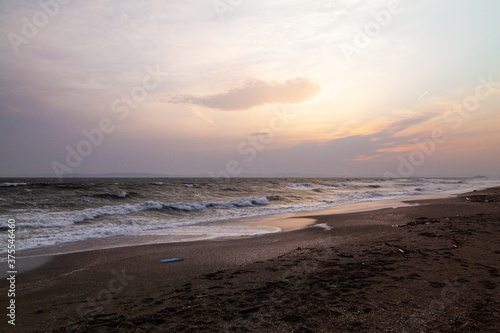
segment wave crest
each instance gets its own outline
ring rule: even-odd
[[[28,184],[26,183],[11,183],[8,182],[4,183],[0,183],[0,187],[10,187],[25,186]]]
[[[93,220],[99,217],[109,215],[125,215],[150,210],[160,210],[164,209],[189,212],[210,209],[238,208],[269,205],[269,201],[265,196],[258,198],[246,198],[223,202],[176,203],[165,203],[150,201],[137,204],[126,204],[111,206],[104,206],[97,208],[90,208],[78,211],[56,212],[29,214],[28,218],[19,217],[25,227],[37,228],[38,227],[57,227],[84,222],[89,220]]]

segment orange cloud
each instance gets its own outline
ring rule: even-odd
[[[320,85],[305,78],[296,78],[282,82],[267,82],[258,80],[246,81],[243,86],[235,88],[223,93],[212,95],[197,97],[188,95],[178,96],[166,102],[170,103],[181,104],[193,104],[215,109],[228,111],[239,110],[244,110],[267,104],[296,104],[304,102],[312,98],[320,92]]]
[[[353,161],[364,161],[369,160],[382,156],[381,154],[376,154],[378,155],[370,155],[368,156],[364,155],[360,155],[353,159]]]
[[[411,145],[413,146],[401,146],[389,148],[382,148],[377,150],[377,152],[390,153],[398,153],[411,151],[418,148],[415,148],[418,146],[414,145]]]

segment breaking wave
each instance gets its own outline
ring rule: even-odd
[[[19,216],[19,220],[23,222],[24,226],[33,228],[42,227],[58,227],[67,225],[73,223],[81,223],[85,221],[92,220],[102,216],[117,215],[125,215],[150,210],[163,210],[161,209],[189,212],[210,209],[238,208],[245,207],[269,205],[269,201],[265,196],[258,198],[247,198],[221,202],[178,203],[165,203],[150,201],[137,204],[127,204],[111,206],[104,206],[97,208],[90,208],[77,211],[37,213],[26,216]]]

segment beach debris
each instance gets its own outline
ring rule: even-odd
[[[392,225],[390,226],[394,228],[395,227],[399,227],[399,225],[397,224]]]
[[[426,217],[420,217],[416,219],[416,220],[408,222],[405,226],[415,226],[423,224],[427,224],[440,222],[440,220],[438,219],[430,219]]]
[[[314,227],[317,227],[325,229],[326,231],[331,230],[331,227],[329,226],[325,223],[321,223],[319,224],[315,224]]]
[[[472,202],[481,202],[486,203],[495,202],[498,200],[495,196],[489,195],[472,195],[474,196],[466,197],[465,198],[466,200]]]
[[[258,306],[254,306],[247,308],[239,310],[239,313],[248,313],[253,312],[257,310],[263,306],[264,305],[256,305]]]
[[[399,249],[397,250],[392,250],[392,253],[397,254],[399,253],[404,254],[405,254],[409,251],[407,250]]]
[[[176,258],[168,258],[170,259],[166,259],[158,260],[158,262],[165,263],[169,263],[173,262],[184,261],[184,259]]]
[[[390,247],[394,247],[398,249],[397,250],[395,249],[391,251],[396,254],[399,253],[405,254],[411,251],[407,250],[409,249],[404,249],[399,246],[400,245],[391,244],[387,242],[386,241],[385,245]]]
[[[466,322],[462,325],[458,328],[460,329],[463,329],[471,324],[471,323],[472,322],[468,321]]]

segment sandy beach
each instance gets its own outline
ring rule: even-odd
[[[0,333],[210,332],[329,333],[345,332],[448,333],[500,332],[500,130],[499,0],[467,1],[309,1],[223,0],[201,1],[36,0],[0,2],[0,183]]]
[[[25,259],[26,265],[39,266],[16,276],[16,326],[7,325],[5,313],[0,326],[3,332],[498,332],[500,328],[500,239],[500,187],[460,195],[452,198],[412,201],[408,206],[359,212],[327,213],[302,213],[295,223],[303,228],[261,236],[178,243],[129,246],[48,256],[41,255]],[[6,279],[1,279],[1,295],[7,294],[8,286]],[[180,257],[183,261],[162,263],[157,260]],[[2,300],[4,312],[7,304]],[[287,217],[294,224],[293,217]]]

